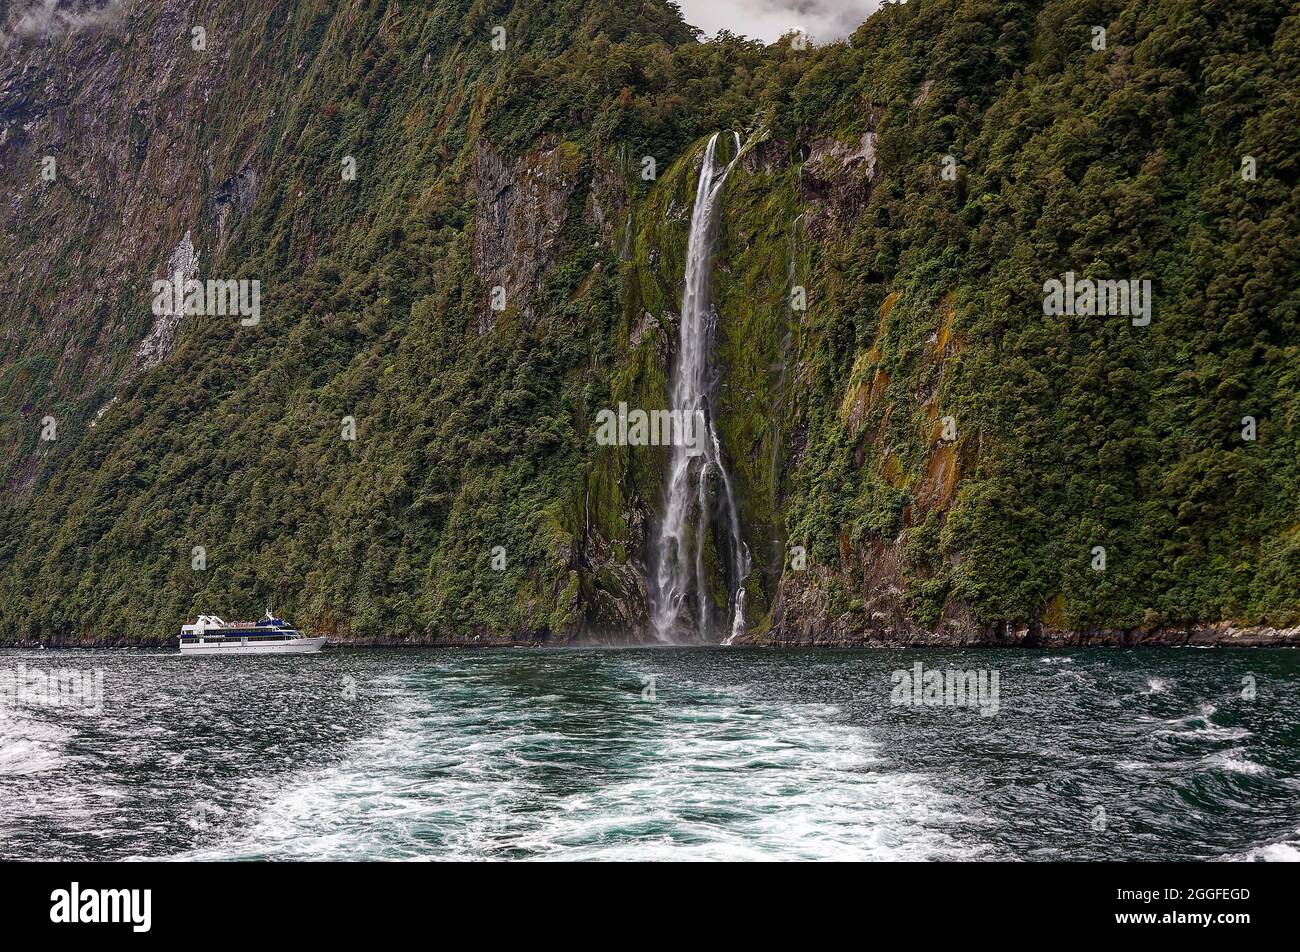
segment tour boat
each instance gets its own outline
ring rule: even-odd
[[[327,640],[323,637],[307,637],[280,618],[276,617],[268,610],[264,619],[256,622],[225,622],[217,616],[201,615],[195,623],[183,625],[179,637],[181,654],[254,654],[317,653],[323,648]]]

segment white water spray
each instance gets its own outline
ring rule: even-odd
[[[713,400],[717,382],[713,353],[717,317],[710,300],[710,261],[722,186],[740,154],[740,139],[736,135],[736,155],[720,172],[715,165],[716,133],[708,141],[701,167],[688,242],[678,351],[670,392],[670,410],[681,410],[681,419],[703,419],[704,438],[696,443],[696,451],[677,440],[672,447],[662,520],[658,528],[656,581],[651,619],[658,639],[670,643],[681,626],[679,620],[693,592],[695,633],[699,640],[709,641],[711,607],[704,560],[705,542],[711,530],[712,496],[716,495],[717,515],[726,533],[728,555],[730,628],[722,643],[729,644],[744,628],[745,581],[750,569],[750,556],[742,536],[731,481],[724,465],[714,419]],[[712,494],[709,487],[716,478],[718,493]]]

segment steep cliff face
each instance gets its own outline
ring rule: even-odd
[[[115,382],[131,369],[133,352],[150,326],[148,305],[141,306],[141,280],[162,268],[201,206],[204,163],[218,160],[193,135],[224,66],[222,54],[191,58],[177,10],[118,4],[52,8],[47,4],[11,4],[0,37],[0,238],[0,281],[9,292],[0,305],[8,395],[1,424],[4,484],[24,499],[95,411],[111,399]],[[59,421],[63,443],[38,442],[35,420],[49,415]],[[152,359],[165,356],[168,334],[151,344]]]
[[[672,8],[655,3],[279,2],[124,0],[108,3],[19,5],[0,43],[0,284],[3,477],[0,637],[165,638],[183,615],[256,612],[269,601],[303,625],[347,638],[468,641],[646,637],[652,524],[661,501],[666,448],[597,445],[594,419],[603,408],[663,408],[676,343],[688,222],[704,139],[718,128],[738,130],[745,147],[727,185],[714,261],[719,425],[752,557],[748,641],[1004,640],[1056,630],[1132,632],[1219,622],[1295,624],[1300,560],[1297,375],[1299,19],[1267,3],[1226,5],[948,2],[887,7],[846,43],[819,48],[696,40]],[[1153,320],[1137,327],[1125,316],[1044,315],[1043,282],[1066,273],[1153,282]],[[261,321],[151,309],[153,279],[180,272],[184,278],[260,281]],[[1107,25],[1107,49],[1092,49],[1092,24]]]
[[[484,334],[491,329],[490,313],[517,307],[526,321],[536,318],[536,308],[533,299],[545,270],[555,261],[582,159],[576,147],[565,143],[520,158],[508,168],[490,142],[480,138],[475,155],[475,189],[474,252],[476,277],[485,288],[499,289],[497,302],[488,301],[488,313],[479,328]]]

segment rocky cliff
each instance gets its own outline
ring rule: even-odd
[[[0,638],[136,641],[168,636],[185,615],[257,613],[269,601],[303,627],[376,642],[646,638],[651,527],[662,498],[665,448],[596,445],[593,421],[607,407],[662,408],[675,344],[687,229],[704,138],[717,129],[737,130],[744,146],[727,186],[713,266],[718,329],[718,417],[753,561],[746,640],[765,643],[1140,641],[1286,629],[1300,621],[1299,353],[1300,223],[1297,183],[1300,18],[1277,3],[914,1],[877,12],[844,44],[701,42],[668,4],[596,2],[118,0],[12,4],[0,17],[0,389],[0,520]],[[260,282],[261,320],[152,308],[152,281],[180,272],[184,279]],[[1151,283],[1150,316],[1044,312],[1044,283],[1066,276]]]

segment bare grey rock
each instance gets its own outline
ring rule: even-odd
[[[163,361],[174,351],[183,314],[178,302],[172,301],[161,313],[155,314],[151,329],[136,351],[130,375],[150,369]],[[199,257],[192,244],[191,233],[187,231],[170,256],[159,278],[175,282],[179,288],[197,276]]]
[[[568,213],[568,203],[578,181],[575,164],[563,145],[528,154],[509,164],[486,139],[479,140],[475,158],[475,189],[477,201],[473,249],[476,274],[486,292],[497,286],[506,289],[506,310],[517,310],[529,321],[534,315],[531,299],[547,267],[554,261]],[[485,298],[479,329],[482,334],[491,329],[496,315]]]

